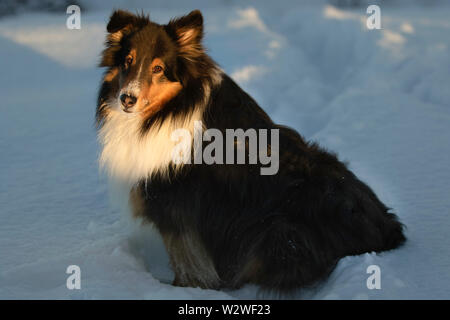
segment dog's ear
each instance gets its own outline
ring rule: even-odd
[[[110,18],[109,22],[107,26],[107,31],[110,33],[115,33],[121,30],[126,27],[131,26],[135,21],[137,17],[133,14],[127,11],[121,10],[118,10],[114,11]]]
[[[124,35],[128,35],[134,30],[141,28],[150,23],[149,16],[143,15],[136,15],[124,10],[115,10],[111,16],[109,22],[107,26],[107,30],[109,34],[108,40],[112,42],[120,42]]]
[[[148,16],[140,15],[135,15],[127,11],[121,10],[115,10],[111,16],[107,26],[108,35],[106,37],[106,47],[102,55],[102,59],[100,63],[102,67],[106,66],[110,67],[116,65],[117,55],[121,48],[121,42],[124,37],[130,35],[135,30],[141,28],[150,23]]]
[[[171,37],[175,39],[178,45],[181,54],[188,58],[194,58],[203,52],[201,41],[203,37],[203,18],[201,12],[198,10],[194,10],[187,15],[170,21],[168,25],[166,25],[166,30]]]

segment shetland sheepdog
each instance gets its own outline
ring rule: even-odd
[[[155,225],[162,237],[175,275],[174,285],[214,289],[227,288],[236,289],[248,283],[255,284],[264,289],[287,292],[313,285],[326,278],[342,257],[370,252],[379,252],[396,248],[404,242],[403,226],[367,185],[360,180],[333,154],[313,143],[305,141],[295,130],[274,123],[252,98],[237,85],[206,53],[202,44],[203,20],[201,12],[197,10],[162,25],[151,21],[148,16],[117,10],[111,16],[108,24],[106,42],[100,65],[106,68],[98,95],[96,120],[101,148],[100,163],[111,176],[128,184],[130,206],[134,216]],[[177,144],[172,135],[175,130],[182,129],[195,135],[194,122],[200,123],[203,129],[213,128],[223,135],[228,129],[257,130],[277,130],[279,141],[269,141],[264,151],[269,153],[278,152],[277,173],[264,175],[259,170],[265,165],[261,162],[231,163],[220,161],[212,163],[174,162],[173,151]],[[250,143],[246,140],[233,146],[244,151],[247,161],[251,156]],[[216,152],[230,152],[226,147]]]

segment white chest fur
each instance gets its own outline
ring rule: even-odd
[[[190,115],[181,117],[170,117],[165,119],[161,125],[154,124],[143,136],[141,132],[142,118],[137,114],[130,115],[118,110],[110,110],[105,122],[99,133],[99,140],[103,148],[99,160],[101,168],[107,171],[111,177],[126,183],[133,184],[142,179],[150,177],[156,173],[165,174],[173,159],[173,150],[177,142],[171,139],[171,134],[177,129],[187,129],[192,133],[194,129],[194,121],[202,121],[202,110],[196,109]]]

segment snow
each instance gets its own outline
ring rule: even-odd
[[[351,169],[372,187],[386,204],[393,208],[407,227],[408,242],[403,248],[378,255],[370,254],[344,258],[327,281],[316,288],[301,291],[294,297],[308,299],[439,299],[450,298],[450,193],[450,40],[449,5],[423,6],[397,1],[396,5],[381,5],[382,30],[368,30],[365,26],[365,7],[340,9],[320,1],[255,3],[195,1],[206,19],[206,45],[211,56],[253,96],[275,121],[292,126],[305,136],[338,153],[341,159],[349,161]],[[96,66],[102,46],[106,21],[112,7],[130,7],[117,0],[106,8],[104,2],[92,1],[92,10],[82,14],[82,30],[68,30],[65,26],[66,14],[28,14],[0,19],[0,57],[2,72],[0,78],[0,178],[0,298],[49,299],[226,299],[263,297],[256,287],[250,285],[236,291],[220,291],[172,287],[170,283],[173,276],[159,235],[149,226],[142,227],[129,218],[120,187],[113,189],[98,171],[97,157],[99,152],[94,125],[95,99],[101,72]],[[153,20],[162,22],[195,8],[182,3],[157,1],[149,11]],[[81,269],[81,290],[67,290],[66,284],[68,265],[78,265]],[[368,290],[366,268],[377,264],[381,270],[381,290]],[[147,1],[133,1],[135,8],[149,7]]]

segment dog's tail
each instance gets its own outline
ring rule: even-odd
[[[320,230],[315,230],[310,225],[303,227],[291,222],[284,216],[278,216],[270,221],[265,221],[263,231],[256,237],[251,249],[248,253],[246,261],[236,280],[257,284],[266,292],[288,294],[297,289],[315,285],[328,276],[335,267],[338,261],[330,249],[324,249],[327,244],[320,240]]]
[[[334,219],[329,220],[312,216],[303,221],[296,219],[284,214],[276,215],[266,220],[263,227],[258,228],[261,232],[256,237],[239,278],[258,285],[267,291],[288,294],[300,288],[310,287],[320,284],[335,268],[340,258],[351,255],[356,255],[368,252],[379,252],[393,249],[398,247],[404,243],[406,239],[403,233],[403,226],[394,214],[388,212],[387,207],[383,213],[379,209],[375,219],[371,221],[371,214],[354,212],[334,212]],[[348,210],[347,206],[336,208],[335,210]]]

